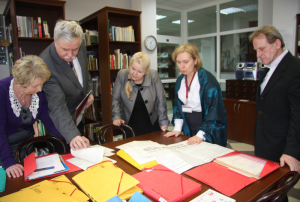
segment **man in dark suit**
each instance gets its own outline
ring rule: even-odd
[[[91,77],[88,71],[87,52],[84,43],[82,43],[83,33],[81,26],[74,21],[70,22],[61,20],[56,23],[54,30],[54,42],[43,51],[40,56],[47,65],[51,73],[51,77],[48,82],[45,83],[43,88],[49,107],[49,114],[57,129],[64,137],[66,141],[73,150],[85,148],[89,145],[89,140],[83,136],[84,126],[83,119],[77,126],[75,116],[76,108],[92,88],[92,84]],[[87,108],[93,103],[94,97],[91,95],[88,101]]]
[[[249,38],[253,43],[254,48],[257,52],[257,56],[269,70],[264,78],[258,87],[256,100],[257,110],[257,116],[255,134],[255,155],[264,158],[274,161],[279,162],[281,166],[288,165],[292,171],[296,171],[300,172],[300,166],[299,162],[300,158],[300,59],[295,57],[287,50],[283,49],[285,45],[282,37],[278,30],[273,26],[267,25],[254,32]]]

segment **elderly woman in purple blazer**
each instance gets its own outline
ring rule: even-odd
[[[17,60],[12,70],[13,77],[8,77],[4,79],[0,80],[0,163],[6,170],[8,177],[19,177],[23,175],[23,166],[16,163],[15,159],[17,146],[24,141],[34,136],[33,123],[38,119],[40,119],[48,130],[58,137],[63,138],[57,130],[48,115],[48,104],[42,91],[43,84],[50,78],[51,74],[43,60],[37,56],[29,55]]]

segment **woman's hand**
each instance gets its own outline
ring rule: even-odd
[[[192,137],[188,139],[188,140],[187,144],[191,145],[192,144],[198,144],[202,142],[204,140],[199,137],[195,135],[195,136]]]
[[[167,124],[166,126],[160,126],[160,127],[162,131],[166,131],[168,128]]]
[[[19,164],[14,164],[16,165],[13,165],[7,168],[6,171],[8,177],[12,177],[14,178],[23,176],[23,172],[24,170],[23,166]]]
[[[113,125],[118,126],[119,126],[124,123],[125,123],[125,121],[121,119],[118,119],[113,121]]]
[[[174,136],[177,137],[182,133],[179,131],[171,131],[173,132],[169,132],[163,136],[168,137]]]

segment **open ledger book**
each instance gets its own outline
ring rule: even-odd
[[[89,99],[90,93],[91,95],[92,90],[91,90],[82,101],[77,107],[76,110],[76,125],[78,125],[82,119],[84,113],[85,107]]]
[[[260,175],[267,162],[267,160],[265,160],[252,156],[245,154],[241,153],[239,154],[226,156],[218,158],[217,158],[213,161],[215,162],[222,165],[227,167],[230,169],[247,176],[253,177],[260,180],[261,176]]]

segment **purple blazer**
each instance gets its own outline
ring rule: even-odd
[[[39,105],[38,112],[36,118],[32,117],[32,120],[29,126],[21,126],[21,114],[18,118],[13,111],[11,104],[9,93],[9,88],[13,77],[7,77],[7,78],[0,80],[0,158],[2,162],[5,169],[15,164],[16,163],[11,153],[11,149],[9,145],[8,138],[6,138],[16,132],[20,128],[33,132],[33,124],[38,118],[43,122],[44,126],[54,134],[61,138],[63,138],[59,132],[56,129],[53,123],[48,114],[48,104],[43,92],[37,93],[39,100]]]

